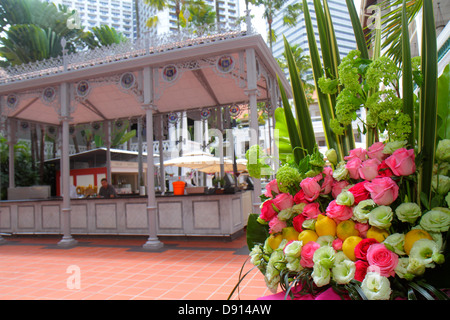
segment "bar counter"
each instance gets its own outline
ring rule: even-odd
[[[239,191],[231,194],[192,194],[188,195],[156,194],[157,232],[159,236],[208,236],[231,237],[241,232],[246,224],[248,216],[252,209],[252,191]],[[71,199],[71,212],[70,216],[71,234],[78,235],[147,235],[149,230],[147,210],[147,196],[131,195],[121,195],[117,198],[109,199],[95,198]],[[51,198],[39,200],[14,200],[0,201],[0,232],[11,234],[61,234],[61,211],[63,203],[62,198]]]

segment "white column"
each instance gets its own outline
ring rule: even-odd
[[[142,132],[143,128],[142,123],[142,119],[140,116],[137,121],[137,125],[138,145],[138,187],[139,193],[141,188],[144,184],[143,169],[142,148],[142,142],[143,144],[142,137]]]
[[[163,138],[164,122],[163,124],[164,119],[162,114],[160,114],[158,118],[159,120],[159,129],[160,127],[159,134],[159,152],[160,172],[160,190],[162,195],[164,195],[166,186],[165,183],[165,176],[164,157]]]
[[[154,175],[154,171],[153,152],[147,154],[147,190],[148,196],[147,211],[149,231],[149,237],[147,241],[143,246],[144,249],[153,250],[159,249],[163,247],[163,243],[160,242],[157,236],[157,211],[155,192]],[[143,107],[146,112],[146,135],[147,145],[153,146],[153,114],[154,106],[150,105],[144,105]]]
[[[62,178],[63,203],[61,210],[61,226],[63,234],[63,238],[58,242],[58,246],[65,247],[73,246],[77,244],[76,240],[72,238],[71,234],[70,217],[71,212],[70,189],[70,171],[69,148],[69,123],[71,119],[70,116],[70,96],[68,83],[62,83],[60,93],[61,91],[61,115],[60,119],[62,124],[62,134],[61,157],[63,165],[61,174]]]
[[[105,131],[104,129],[104,131],[106,143],[107,152],[106,150],[106,164],[107,174],[106,178],[107,178],[109,184],[112,184],[111,162],[111,131],[111,121],[107,120],[104,124]]]
[[[157,238],[157,209],[155,193],[154,176],[153,144],[153,111],[157,108],[153,105],[154,95],[153,70],[149,67],[145,67],[143,71],[144,97],[144,102],[142,106],[146,114],[146,128],[147,154],[147,191],[148,195],[147,212],[149,232],[149,237],[143,247],[145,250],[157,250],[163,247],[163,243]]]
[[[9,156],[9,188],[14,188],[15,186],[15,156],[14,147],[16,143],[16,121],[12,119],[9,119],[8,124],[8,134]]]
[[[257,80],[256,59],[255,50],[251,48],[252,49],[246,49],[247,78],[247,88],[246,93],[249,99],[250,119],[250,146],[254,145],[259,144],[259,126],[258,122],[257,101],[258,90],[257,89]],[[260,205],[261,183],[260,179],[251,178],[254,184],[253,199],[253,209],[252,213],[260,214]]]

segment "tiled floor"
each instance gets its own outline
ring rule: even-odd
[[[129,299],[142,300],[226,300],[238,281],[240,270],[249,255],[244,236],[233,241],[181,241],[168,240],[164,241],[165,247],[159,252],[152,252],[141,250],[146,238],[113,237],[107,238],[76,238],[79,242],[76,247],[65,249],[55,246],[61,238],[33,236],[19,237],[4,237],[8,244],[0,245],[0,299],[29,300],[33,299],[92,300]],[[239,295],[235,293],[230,299],[252,300],[271,293],[267,290],[262,274],[254,268],[240,285]],[[244,267],[243,274],[253,267],[248,261]]]

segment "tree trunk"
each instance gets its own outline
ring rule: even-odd
[[[135,11],[136,17],[136,36],[139,40],[140,36],[140,24],[139,26],[140,21],[139,8],[139,3],[138,5],[139,0],[134,0]]]
[[[180,31],[180,14],[181,10],[180,5],[180,1],[176,1],[175,8],[177,20],[177,27],[179,33]]]
[[[215,3],[216,18],[217,30],[219,31],[221,26],[220,25],[220,10],[218,0],[216,0]]]

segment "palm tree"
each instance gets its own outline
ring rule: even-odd
[[[274,17],[279,14],[282,7],[286,4],[287,0],[255,0],[254,4],[257,6],[263,6],[264,10],[263,15],[266,20],[268,27],[268,37],[269,45],[272,52],[273,43],[276,41],[276,35],[272,27]],[[283,20],[283,24],[286,25],[295,26],[297,18],[302,10],[302,6],[299,2],[291,5],[288,5],[284,11]],[[245,4],[248,5],[248,3]]]
[[[84,40],[90,49],[97,47],[110,45],[112,44],[116,44],[129,41],[127,37],[120,32],[116,31],[115,27],[110,27],[106,25],[100,25],[102,26],[92,28],[92,32],[88,32],[84,38]]]
[[[3,66],[8,65],[15,65],[56,57],[62,54],[61,40],[64,36],[67,42],[67,49],[71,52],[75,52],[78,48],[83,46],[83,37],[84,33],[82,29],[68,28],[66,23],[72,14],[65,6],[56,7],[53,3],[42,2],[39,0],[0,0],[0,33],[3,35],[0,38],[0,55],[3,59],[1,63]]]
[[[387,12],[381,17],[382,27],[381,36],[384,40],[381,46],[381,50],[386,50],[386,54],[396,62],[400,64],[402,59],[402,46],[401,37],[402,29],[401,27],[402,23],[401,19],[402,7],[402,0],[378,0],[376,5],[379,5],[382,12]],[[409,24],[416,18],[423,6],[423,0],[410,0],[412,1],[407,1],[406,8],[407,19]],[[374,29],[367,25],[367,19],[363,25],[366,29],[370,42],[375,42],[376,33]]]
[[[203,0],[173,0],[177,22],[177,30],[180,31],[182,27],[186,27],[188,21],[197,27],[206,25],[210,26],[214,24],[217,14],[213,11],[211,6],[207,5]],[[159,12],[169,7],[169,0],[144,0],[144,3]],[[159,20],[157,15],[156,15],[149,18],[146,24],[148,27],[153,28],[158,24]],[[185,11],[189,13],[189,20],[184,15]]]

